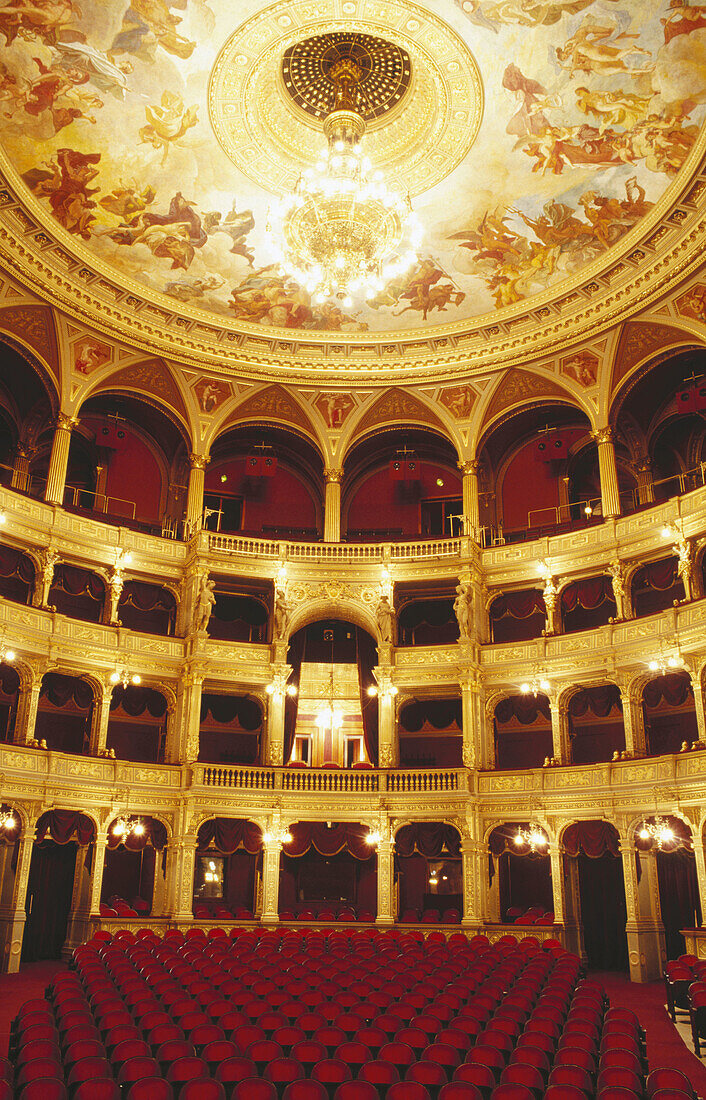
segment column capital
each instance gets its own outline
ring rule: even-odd
[[[191,469],[199,469],[204,470],[210,461],[210,454],[200,455],[193,452],[189,454],[189,460]]]
[[[606,443],[612,443],[613,437],[613,430],[611,426],[607,426],[591,431],[591,437],[596,441],[599,446]]]
[[[79,424],[79,419],[70,415],[70,414],[60,411],[57,416],[55,423],[56,429],[60,429],[66,431],[71,431]]]
[[[477,475],[480,463],[478,459],[473,459],[469,460],[461,460],[457,462],[457,466],[463,475]]]
[[[324,470],[324,477],[327,484],[338,484],[341,482],[344,472],[342,467],[326,467]]]

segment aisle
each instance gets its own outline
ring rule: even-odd
[[[702,1097],[706,1097],[706,1064],[695,1057],[690,1039],[690,1028],[682,1029],[684,1040],[672,1022],[666,1008],[664,981],[643,984],[631,983],[626,976],[610,972],[591,972],[590,977],[595,978],[604,986],[612,1005],[628,1008],[635,1012],[646,1032],[648,1061],[651,1068],[670,1066],[681,1069],[690,1079],[694,1087]]]
[[[7,1054],[10,1027],[13,1020],[23,1003],[32,998],[44,996],[44,991],[55,975],[67,968],[65,963],[58,961],[44,961],[23,966],[19,973],[0,975],[0,1056],[4,1058]]]

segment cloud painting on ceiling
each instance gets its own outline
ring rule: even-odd
[[[179,305],[250,325],[304,331],[397,332],[466,321],[550,290],[593,263],[651,211],[672,183],[699,136],[706,102],[706,7],[668,0],[430,0],[425,4],[355,0],[263,4],[252,0],[144,0],[16,0],[0,8],[0,140],[4,157],[42,212],[119,281],[136,284]],[[337,29],[366,29],[400,46],[411,58],[411,79],[398,105],[369,127],[368,152],[393,182],[408,190],[425,231],[417,262],[368,301],[317,303],[280,272],[266,226],[272,201],[324,147],[320,121],[305,113],[286,92],[281,69],[286,50],[325,30],[328,12]]]

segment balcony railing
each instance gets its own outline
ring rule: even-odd
[[[209,787],[248,790],[349,794],[374,793],[415,793],[456,792],[467,788],[465,769],[427,769],[379,771],[356,769],[279,768],[275,769],[199,764],[194,768],[194,783]]]

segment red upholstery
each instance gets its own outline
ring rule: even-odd
[[[118,1086],[112,1078],[97,1079],[95,1078],[79,1085],[77,1089],[73,1092],[73,1100],[120,1100],[120,1090]]]
[[[127,1100],[174,1100],[174,1093],[172,1087],[165,1079],[158,1077],[146,1078],[132,1085],[127,1094]]]

